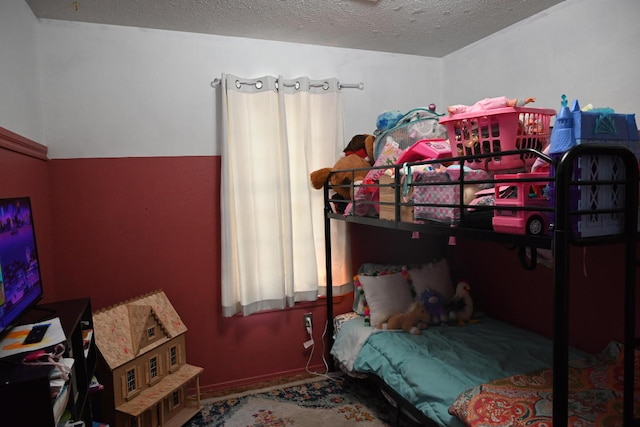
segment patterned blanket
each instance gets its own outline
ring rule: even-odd
[[[457,416],[467,425],[473,427],[516,427],[520,426],[535,427],[550,426],[552,419],[552,381],[553,371],[549,368],[525,374],[516,375],[478,386],[462,392],[449,409],[450,414]],[[571,361],[569,369],[569,383],[568,426],[576,427],[601,426],[622,426],[623,388],[623,346],[612,341],[602,353],[582,359]],[[635,370],[634,417],[640,416],[640,351],[635,351]]]

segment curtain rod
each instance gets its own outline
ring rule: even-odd
[[[338,83],[338,89],[355,89],[364,90],[364,85],[363,81],[358,83]],[[211,87],[218,87],[221,83],[221,78],[215,78],[211,83]],[[329,86],[326,82],[322,84],[312,84],[311,87],[324,87],[325,85]],[[240,82],[240,84],[251,84],[253,83]],[[291,85],[286,86],[295,86],[295,84]]]

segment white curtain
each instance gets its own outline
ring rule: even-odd
[[[309,176],[311,171],[333,165],[344,148],[343,123],[340,88],[336,78],[318,81],[302,78],[287,80],[270,76],[254,79],[223,75],[223,129],[221,190],[222,244],[222,310],[225,317],[240,313],[246,315],[259,311],[285,308],[299,301],[315,301],[325,284],[325,270],[323,210],[323,192],[311,188]],[[333,283],[338,285],[350,282],[350,261],[347,255],[347,233],[344,225],[332,235]],[[333,293],[342,293],[338,287]]]

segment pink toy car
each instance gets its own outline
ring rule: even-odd
[[[549,207],[549,198],[543,192],[544,187],[548,185],[549,174],[544,172],[531,172],[533,173],[495,174],[495,180],[515,180],[496,183],[495,190],[495,204],[496,208],[492,222],[494,231],[503,233],[518,234],[541,235],[547,233],[549,226],[549,220],[547,212],[519,209],[523,207]],[[537,179],[541,181],[519,181],[523,179]]]

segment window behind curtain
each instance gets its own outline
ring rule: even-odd
[[[323,206],[323,193],[310,187],[309,176],[311,171],[334,164],[344,146],[341,95],[337,79],[314,81],[304,77],[290,80],[268,76],[257,79],[243,79],[227,74],[222,80],[223,94],[223,133],[221,194],[222,238],[222,294],[223,316],[232,316],[240,312],[245,315],[264,310],[282,309],[299,301],[311,301],[317,299],[320,287],[325,285]],[[347,236],[344,226],[333,235],[334,283],[343,284],[350,281],[349,262],[346,255]]]

